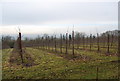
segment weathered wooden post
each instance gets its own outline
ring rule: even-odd
[[[83,51],[85,48],[85,39],[83,34]]]
[[[56,34],[54,39],[55,43],[55,52],[57,52],[56,45]]]
[[[107,49],[107,53],[109,53],[109,45],[110,39],[109,41],[110,37],[109,33],[108,32],[107,41],[107,45],[108,45]]]
[[[86,38],[86,49],[89,44],[88,41],[89,39],[88,35]]]
[[[48,50],[50,50],[50,39],[48,35]]]
[[[51,39],[52,43],[52,50],[53,52],[53,47],[54,43],[52,42],[54,42],[53,35]]]
[[[47,42],[48,44],[47,40],[47,36],[44,38],[46,38],[45,42],[46,48],[47,51]]]
[[[98,66],[97,67],[96,77],[96,81],[98,81],[98,69],[99,71]]]
[[[76,38],[77,45],[77,49],[79,49],[79,38],[80,40],[79,34]]]
[[[113,45],[114,35],[112,33],[111,40],[111,48]]]
[[[60,36],[60,51],[62,54],[62,33]]]
[[[19,44],[19,51],[21,58],[22,63],[25,63],[23,61],[22,48],[21,36],[21,32],[19,32],[19,38],[18,42],[19,40],[18,46]]]
[[[118,30],[118,57],[120,57],[120,30]]]
[[[97,32],[97,42],[98,50],[96,51],[100,51],[99,40],[99,34]]]
[[[72,31],[72,53],[74,57],[74,31]]]
[[[71,44],[71,39],[72,39],[70,34],[69,37],[69,49]]]
[[[92,34],[90,34],[90,52],[91,50],[91,46],[92,38]]]
[[[44,38],[42,36],[42,49],[44,49]]]
[[[66,54],[68,54],[67,45],[68,47],[68,33],[66,33]]]

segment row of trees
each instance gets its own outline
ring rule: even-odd
[[[24,41],[24,45],[30,47],[35,47],[44,49],[49,50],[51,50],[57,52],[58,48],[60,52],[63,53],[62,49],[63,50],[65,50],[65,53],[68,54],[68,49],[72,49],[73,52],[71,53],[74,54],[74,49],[83,49],[83,50],[87,49],[91,51],[92,50],[97,49],[98,53],[99,51],[103,51],[103,49],[106,49],[106,52],[109,53],[110,53],[110,49],[117,49],[118,41],[118,33],[115,32],[119,32],[117,31],[114,32],[116,33],[112,33],[111,31],[107,31],[106,33],[98,34],[98,33],[95,35],[89,34],[91,35],[86,35],[85,33],[75,32],[73,30],[71,34],[66,33],[64,34],[60,34],[59,36],[53,35],[55,36],[50,36],[46,34],[45,34],[42,36],[40,37],[39,35],[38,37],[34,39],[30,39],[26,38]]]
[[[64,51],[67,55],[68,54],[68,50],[72,50],[72,54],[74,55],[74,49],[79,49],[86,50],[86,49],[91,51],[95,49],[99,52],[99,51],[103,51],[104,48],[108,54],[109,52],[110,54],[110,49],[117,49],[118,43],[118,30],[114,30],[116,31],[108,31],[104,33],[100,34],[97,33],[96,35],[91,35],[93,34],[87,35],[84,33],[76,32],[72,31],[71,33],[60,34],[59,36],[53,35],[54,36],[50,36],[46,34],[45,34],[42,36],[38,36],[38,37],[34,39],[26,38],[21,42],[23,42],[23,46],[26,47],[35,47],[39,48],[53,51],[58,52],[59,49],[59,52],[63,53]],[[9,36],[5,36],[5,38],[3,35],[2,40],[2,45],[3,49],[8,47],[12,48],[15,46],[14,42],[15,44],[15,39],[13,37]]]

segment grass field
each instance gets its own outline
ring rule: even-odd
[[[103,53],[98,53],[94,51],[79,50],[75,50],[76,56],[76,58],[75,59],[71,59],[71,55],[69,54],[67,55],[53,52],[39,49],[31,48],[26,48],[26,51],[30,54],[34,60],[34,63],[37,64],[30,67],[26,67],[21,65],[16,65],[18,64],[14,63],[11,65],[9,62],[11,51],[14,49],[4,49],[2,55],[2,61],[3,65],[2,69],[3,73],[2,72],[3,78],[4,79],[96,79],[97,75],[97,66],[98,68],[98,79],[118,79],[118,57],[115,55],[111,55],[107,56]],[[65,51],[65,49],[62,50]],[[70,51],[72,50],[67,50]]]

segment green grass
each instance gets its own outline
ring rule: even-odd
[[[31,54],[34,60],[37,65],[30,67],[22,67],[22,65],[18,65],[10,66],[9,62],[8,62],[10,54],[11,54],[12,49],[7,49],[3,50],[3,57],[2,61],[3,65],[3,79],[38,79],[96,79],[96,67],[100,68],[99,69],[98,74],[98,78],[101,79],[109,79],[109,78],[113,79],[117,79],[118,77],[118,63],[116,62],[118,59],[118,57],[114,55],[115,56],[106,56],[103,52],[103,54],[92,51],[79,50],[75,50],[75,53],[77,53],[77,56],[85,56],[90,58],[89,60],[85,59],[80,59],[80,58],[76,60],[68,60],[67,58],[61,57],[59,56],[65,56],[65,54],[56,53],[54,52],[37,49],[30,48],[26,48],[26,51],[30,54]],[[65,49],[63,49],[63,52],[65,52]],[[70,51],[72,50],[67,50]],[[59,50],[58,48],[57,50]]]

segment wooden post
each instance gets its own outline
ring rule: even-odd
[[[86,49],[89,43],[88,42],[88,40],[89,40],[87,35],[86,40]]]
[[[90,34],[90,52],[91,50],[91,44],[92,38],[92,34]]]
[[[100,51],[99,40],[99,34],[97,32],[97,42],[98,50],[96,51]]]
[[[78,50],[79,48],[79,37],[77,38],[76,36],[77,48]]]
[[[45,41],[43,36],[43,49],[45,49]]]
[[[68,54],[67,45],[68,47],[68,33],[66,33],[66,54]]]
[[[21,58],[22,63],[25,63],[23,61],[22,48],[21,36],[21,32],[19,32],[19,50]]]
[[[74,32],[73,30],[72,33],[72,51],[73,53],[72,53],[74,57]]]
[[[96,81],[98,81],[98,65],[97,68],[96,77]]]
[[[112,33],[111,42],[111,48],[113,45],[114,35]]]
[[[44,49],[44,37],[42,37],[42,49]]]
[[[107,48],[107,53],[109,53],[109,43],[110,41],[109,38],[110,40],[109,36],[110,36],[108,33],[107,43],[108,47]]]
[[[120,30],[118,30],[118,57],[120,57]]]
[[[60,36],[60,51],[62,54],[62,33]]]
[[[45,47],[47,51],[47,35],[45,38]]]
[[[118,57],[119,59],[120,57],[120,30],[118,30]],[[118,71],[118,81],[120,78],[120,71]],[[118,58],[118,63],[120,62]],[[119,64],[118,68],[120,66]]]
[[[55,41],[54,39],[55,43],[55,52],[57,52],[56,47],[56,34],[55,36]]]
[[[48,35],[48,50],[50,50],[50,39]]]
[[[69,33],[69,47],[70,49],[71,39],[71,35]]]
[[[83,37],[83,51],[85,49],[85,45],[84,34]]]
[[[52,35],[52,44],[53,42],[52,46],[52,50],[53,52],[53,48],[54,42],[53,44],[54,40]]]

